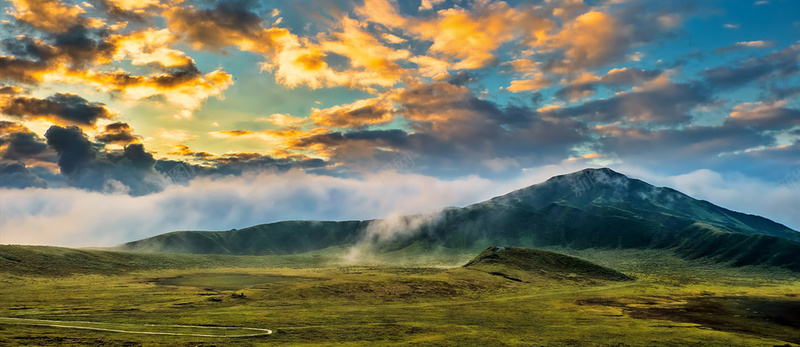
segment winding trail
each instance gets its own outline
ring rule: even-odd
[[[267,329],[244,327],[201,326],[185,325],[169,325],[147,324],[138,325],[119,323],[111,323],[80,321],[66,321],[35,319],[4,317],[0,317],[0,324],[6,324],[27,325],[77,329],[100,331],[135,334],[157,335],[180,336],[227,338],[253,337],[264,336],[272,334],[272,330]],[[89,326],[93,324],[120,325],[147,327],[185,328],[198,329],[235,330],[242,330],[257,331],[260,333],[232,335],[204,334],[168,332],[114,329],[95,326]]]

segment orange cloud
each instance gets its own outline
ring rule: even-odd
[[[516,92],[537,90],[545,88],[551,85],[551,81],[542,73],[537,73],[529,77],[531,79],[521,80],[515,80],[511,81],[511,85],[508,87],[506,89],[512,92]]]
[[[211,159],[217,156],[213,154],[208,152],[197,152],[192,150],[187,146],[182,144],[172,146],[172,149],[167,153],[173,155],[189,156],[202,159]]]
[[[26,22],[37,28],[47,32],[56,33],[61,33],[66,31],[83,20],[81,16],[85,12],[79,5],[68,5],[58,0],[9,0],[15,6],[16,12],[10,12],[18,20]]]
[[[147,29],[125,35],[116,35],[112,39],[117,49],[112,59],[119,60],[129,57],[132,64],[137,65],[143,65],[156,63],[164,67],[172,67],[189,65],[195,63],[192,59],[186,56],[184,52],[167,47],[176,40],[168,29],[156,30],[152,28]]]
[[[43,82],[57,82],[71,84],[84,84],[104,92],[118,92],[125,100],[140,100],[154,96],[163,96],[166,101],[185,110],[191,111],[199,108],[202,101],[212,96],[221,97],[223,91],[233,83],[231,75],[221,70],[216,70],[203,75],[195,70],[178,70],[171,73],[157,73],[146,76],[136,76],[120,70],[112,72],[88,70],[80,70],[70,69],[63,65],[53,70],[45,71],[35,74],[37,80]]]
[[[506,65],[511,66],[514,71],[521,74],[527,78],[523,80],[515,80],[511,81],[511,85],[505,89],[514,92],[536,90],[545,88],[551,85],[551,81],[540,70],[542,64],[529,59],[517,59],[505,64]]]
[[[776,112],[787,105],[787,100],[777,100],[779,101],[767,102],[760,101],[754,102],[748,102],[733,106],[733,112],[730,113],[730,117],[739,120],[757,121],[758,120],[767,120],[771,118],[776,118],[780,116],[780,112]]]
[[[280,114],[276,113],[271,115],[267,117],[256,119],[258,120],[267,122],[280,127],[292,127],[299,126],[307,122],[307,118],[300,117],[296,117],[286,114]]]
[[[494,53],[501,45],[517,38],[525,38],[526,41],[535,42],[539,36],[543,36],[553,25],[551,21],[537,14],[535,9],[531,7],[519,9],[512,8],[506,3],[502,1],[490,4],[479,2],[470,10],[459,8],[452,8],[439,11],[436,17],[425,19],[403,17],[388,0],[371,0],[355,10],[362,18],[394,28],[400,29],[420,40],[433,42],[428,51],[434,56],[452,62],[450,69],[478,69],[493,63],[496,59]],[[425,9],[429,8],[432,3],[422,4]]]
[[[132,11],[137,14],[144,14],[148,13],[144,10],[153,7],[161,7],[161,0],[105,0],[110,4],[116,7],[121,10],[126,11]]]
[[[452,67],[454,69],[477,69],[492,63],[495,59],[493,52],[502,44],[513,39],[515,35],[513,24],[517,12],[508,7],[505,3],[501,2],[487,6],[484,12],[477,10],[477,14],[468,12],[463,9],[449,9],[440,11],[437,20],[418,23],[409,29],[420,39],[434,42],[429,49],[435,54],[441,54],[456,61]]]
[[[620,27],[614,18],[604,13],[596,11],[590,11],[578,17],[568,24],[548,41],[548,45],[554,48],[563,49],[570,65],[587,66],[597,66],[606,61],[612,56],[618,53],[619,40],[632,34],[630,27]]]
[[[395,111],[388,101],[382,98],[374,98],[370,99],[362,99],[350,104],[340,105],[325,109],[313,109],[309,118],[318,125],[337,128],[360,128],[367,125],[385,124],[392,121],[395,115]]]

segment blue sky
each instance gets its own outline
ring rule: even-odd
[[[478,182],[494,194],[536,182],[545,173],[562,173],[588,166],[608,166],[664,184],[672,184],[724,206],[762,214],[798,229],[800,221],[780,206],[797,202],[800,161],[800,3],[793,0],[745,1],[510,1],[392,0],[336,1],[9,0],[2,3],[0,46],[0,206],[8,234],[0,236],[0,242],[14,242],[33,222],[32,211],[11,206],[23,199],[55,201],[66,192],[96,199],[166,199],[172,191],[204,192],[202,185],[255,177],[251,182],[291,175],[316,178],[303,183],[327,187],[333,178],[361,187],[371,187],[399,157],[410,163],[391,181],[408,188],[415,182],[439,182],[438,188]],[[414,211],[375,202],[382,207],[356,215],[309,210],[296,218],[373,218],[385,213]],[[244,220],[205,224],[201,220],[173,227],[210,229],[246,226]],[[426,207],[468,203],[478,195],[450,193]],[[780,203],[766,204],[729,191],[752,189]],[[716,178],[713,189],[700,189],[685,177]],[[191,179],[176,180],[169,170],[185,168]],[[396,205],[419,198],[410,187]]]

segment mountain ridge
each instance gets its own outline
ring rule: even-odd
[[[503,245],[524,247],[560,246],[578,249],[593,248],[611,248],[668,249],[685,258],[706,258],[735,265],[762,265],[779,266],[800,271],[800,260],[793,260],[800,251],[800,233],[781,224],[762,217],[729,210],[704,200],[698,200],[671,188],[657,187],[606,168],[581,170],[570,174],[555,176],[543,182],[461,208],[447,208],[432,216],[418,215],[401,217],[396,220],[377,219],[373,220],[332,222],[316,221],[285,221],[222,232],[186,231],[163,234],[117,246],[118,250],[175,253],[211,253],[252,255],[301,253],[335,246],[364,247],[377,252],[395,251],[417,243],[450,249],[479,252],[489,245]]]

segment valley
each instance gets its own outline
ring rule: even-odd
[[[438,263],[406,264],[377,259],[371,264],[352,265],[343,262],[347,253],[339,249],[283,256],[236,256],[169,254],[140,254],[44,247],[0,245],[3,262],[0,284],[0,345],[208,346],[219,345],[496,345],[575,346],[795,346],[800,344],[800,331],[795,309],[800,303],[800,280],[796,272],[772,267],[750,266],[736,268],[710,261],[689,260],[658,250],[574,250],[554,247],[539,251],[521,249],[489,248],[479,256],[464,254],[454,257],[480,266]],[[85,262],[69,275],[47,273],[47,264],[75,261]],[[112,270],[102,265],[116,257],[131,257],[126,270]],[[569,267],[547,265],[550,258]],[[262,334],[248,329],[270,329],[272,334]],[[6,259],[16,258],[15,267]],[[214,261],[201,262],[206,256]]]

